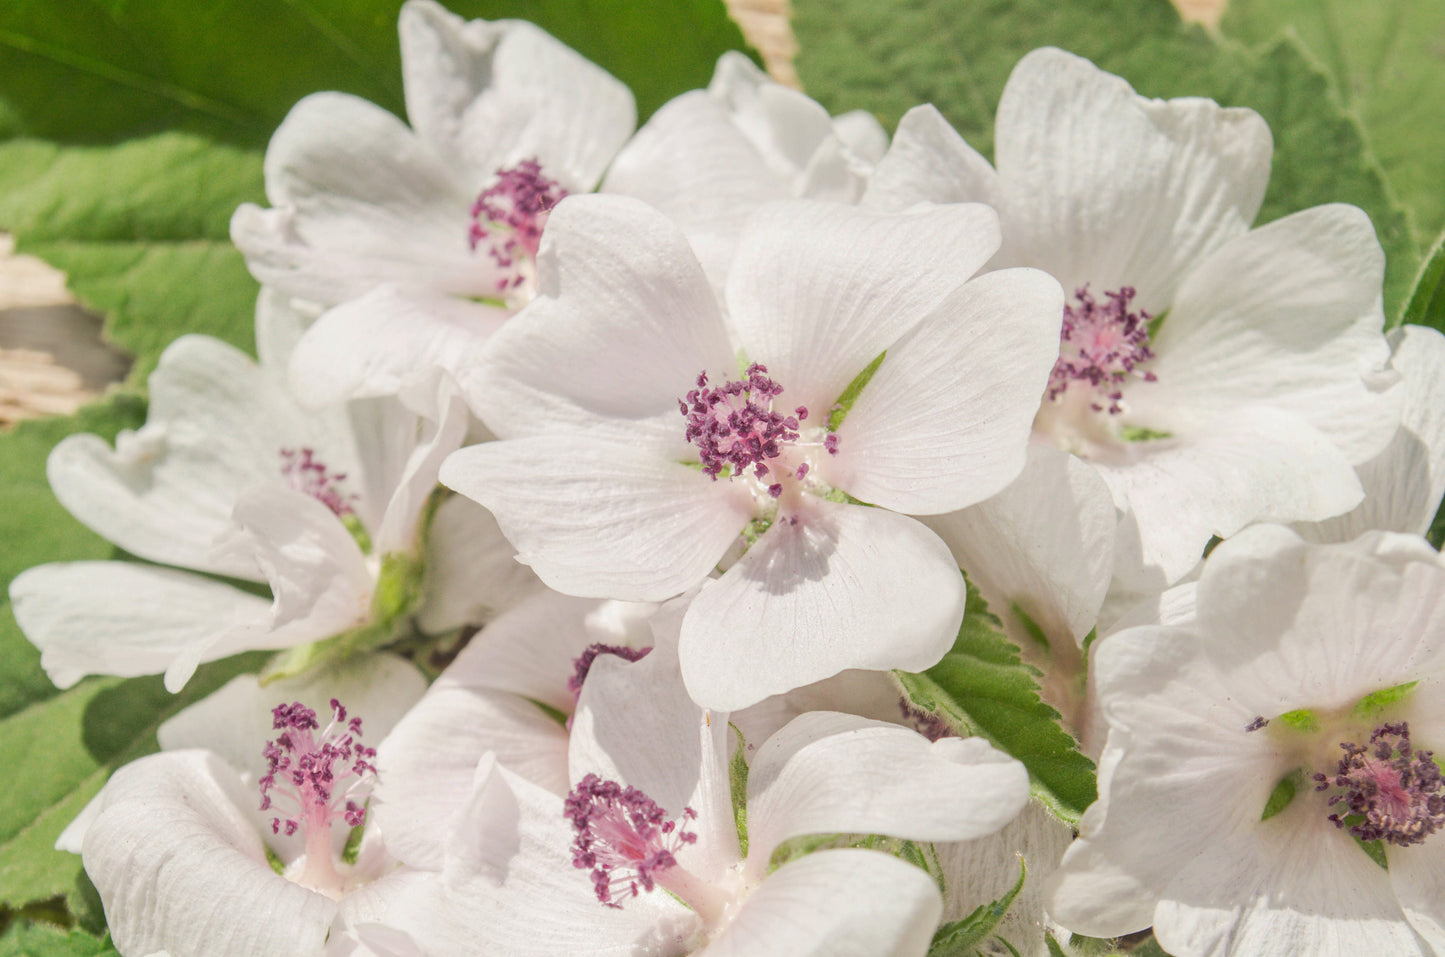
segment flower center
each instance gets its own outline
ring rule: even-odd
[[[1116,292],[1106,292],[1103,305],[1096,301],[1085,286],[1075,292],[1076,304],[1064,306],[1060,354],[1051,373],[1046,398],[1055,401],[1071,388],[1076,386],[1093,391],[1091,409],[1115,415],[1123,412],[1121,385],[1130,374],[1149,382],[1157,380],[1153,372],[1136,370],[1139,364],[1155,358],[1149,346],[1148,312],[1131,312],[1129,305],[1136,293],[1132,287],[1123,287]]]
[[[505,296],[516,292],[530,277],[544,227],[550,212],[568,193],[557,182],[544,175],[537,159],[528,159],[497,171],[495,181],[481,192],[470,211],[472,220],[469,231],[469,243],[472,250],[484,245],[499,271],[496,287],[497,294]]]
[[[273,709],[273,729],[282,732],[262,749],[269,768],[259,783],[262,810],[284,807],[289,816],[272,818],[272,833],[294,835],[298,830],[304,832],[306,847],[305,866],[297,882],[324,893],[338,893],[343,882],[332,858],[331,827],[340,819],[350,828],[364,824],[366,810],[357,799],[376,782],[375,750],[359,743],[362,732],[360,717],[347,718],[347,710],[335,698],[329,702],[334,716],[325,729],[321,729],[315,712],[301,703],[282,704]]]
[[[686,822],[696,819],[696,813],[687,806],[678,819],[668,819],[666,812],[642,791],[588,773],[573,789],[564,802],[564,811],[576,833],[573,843],[573,867],[589,870],[597,900],[610,907],[620,908],[616,898],[635,897],[660,885],[710,921],[720,914],[725,903],[722,893],[678,865],[675,854],[684,846],[697,842],[697,834],[685,829]]]
[[[1344,753],[1333,775],[1315,774],[1316,791],[1328,791],[1326,802],[1337,809],[1328,819],[1362,841],[1382,840],[1397,847],[1418,844],[1445,825],[1445,783],[1430,751],[1412,750],[1408,722],[1386,723],[1374,729],[1367,746],[1345,741],[1340,746]]]
[[[801,444],[799,426],[810,414],[805,406],[797,406],[791,415],[773,410],[773,400],[785,390],[767,375],[766,366],[755,363],[748,368],[746,380],[731,380],[712,388],[705,372],[698,375],[697,387],[678,403],[686,422],[685,438],[698,449],[703,470],[715,480],[727,470],[729,478],[745,474],[750,469],[757,480],[765,482],[769,496],[777,499],[784,491],[783,479],[790,477],[802,482],[810,470],[809,463],[773,463],[790,446]],[[829,455],[837,455],[839,436],[829,431],[820,443]]]
[[[341,485],[347,473],[331,472],[328,467],[317,459],[313,449],[304,447],[299,449],[284,448],[280,450],[282,473],[289,487],[317,499],[340,518],[355,514],[351,502],[356,496],[342,492]]]

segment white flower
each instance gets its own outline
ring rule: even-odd
[[[681,636],[684,675],[700,703],[733,709],[848,668],[927,668],[949,648],[963,613],[964,589],[956,564],[938,537],[903,513],[946,513],[1002,489],[1023,467],[1028,428],[1054,352],[1061,297],[1056,283],[1034,270],[1004,270],[965,283],[961,278],[991,255],[997,241],[994,214],[980,205],[937,207],[879,216],[849,206],[800,201],[766,206],[750,219],[728,278],[724,310],[681,234],[666,218],[633,199],[596,195],[567,199],[554,212],[543,242],[540,297],[489,341],[469,399],[501,441],[466,448],[445,462],[442,482],[487,505],[520,555],[546,583],[566,594],[661,601],[703,582],[721,561],[730,565],[720,578],[706,582],[686,613]]]
[[[667,214],[687,235],[707,275],[722,290],[728,269],[748,215],[767,202],[801,197],[855,203],[861,198],[868,174],[887,146],[887,135],[872,116],[860,110],[834,118],[819,104],[802,93],[776,83],[743,54],[729,51],[721,56],[708,89],[687,92],[664,104],[619,153],[608,171],[601,189],[640,198]]]
[[[1399,423],[1399,396],[1390,393],[1381,296],[1384,259],[1367,215],[1355,207],[1330,204],[1300,212],[1250,231],[1268,182],[1270,133],[1259,115],[1196,98],[1161,101],[1140,97],[1123,81],[1062,50],[1043,49],[1021,59],[1002,94],[996,126],[996,170],[964,143],[932,107],[918,107],[905,117],[869,185],[864,205],[893,210],[919,202],[984,201],[1000,211],[1004,244],[991,266],[1031,265],[1050,271],[1070,293],[1059,359],[1035,423],[1036,438],[1089,460],[1138,522],[1139,540],[1116,555],[1125,578],[1176,580],[1195,565],[1211,535],[1227,537],[1253,521],[1315,521],[1353,508],[1363,494],[1352,467],[1380,452]]]
[[[340,93],[317,93],[298,102],[271,140],[264,163],[270,210],[243,204],[232,221],[232,237],[258,279],[301,301],[312,315],[335,306],[297,356],[302,395],[314,403],[388,392],[412,367],[455,352],[455,346],[486,335],[533,292],[536,245],[551,206],[564,194],[592,190],[615,152],[632,133],[636,119],[633,97],[624,85],[528,21],[464,21],[430,0],[408,0],[400,14],[401,57],[409,127],[387,111],[360,98]]]
[[[120,953],[139,956],[164,951],[174,957],[248,957],[257,953],[321,957],[331,925],[348,912],[348,895],[374,881],[369,893],[386,895],[387,874],[396,867],[383,849],[375,828],[368,825],[353,864],[342,860],[350,826],[365,822],[366,790],[374,774],[365,740],[379,739],[424,690],[423,678],[410,664],[391,656],[372,656],[299,682],[281,682],[262,690],[252,676],[243,676],[163,724],[157,734],[165,751],[123,766],[63,836],[60,846],[79,851],[103,902],[110,933]]]
[[[458,627],[507,597],[472,579],[509,563],[510,553],[488,514],[455,496],[437,506],[433,522],[448,530],[435,541],[422,541],[440,460],[461,443],[467,426],[466,407],[444,381],[427,396],[434,406],[421,416],[392,399],[362,401],[322,413],[306,413],[287,392],[278,369],[297,330],[297,318],[268,293],[258,305],[259,365],[234,347],[206,337],[185,336],[167,348],[150,380],[150,410],[144,428],[119,435],[115,448],[92,434],[67,438],[50,455],[47,473],[56,496],[82,522],[132,554],[160,565],[113,561],[50,564],[28,569],[9,586],[16,618],[55,684],[66,688],[86,674],[142,675],[163,672],[172,691],[186,682],[198,664],[250,649],[288,649],[342,634],[369,646],[386,641],[391,628],[415,612],[435,631]],[[271,585],[272,601],[219,581],[165,565]],[[496,581],[512,588],[519,578],[509,567]]]
[[[1024,768],[978,739],[931,742],[907,729],[836,713],[814,712],[793,721],[758,749],[748,772],[746,803],[747,852],[741,850],[729,776],[727,715],[701,710],[685,694],[672,645],[664,642],[635,664],[613,656],[598,657],[584,686],[572,733],[570,763],[573,788],[566,801],[487,761],[479,768],[475,792],[446,850],[441,876],[412,879],[412,897],[383,915],[437,954],[477,950],[514,955],[599,954],[820,955],[924,954],[940,913],[938,890],[924,872],[876,850],[830,850],[806,856],[767,873],[773,851],[788,838],[815,833],[880,833],[921,840],[973,838],[998,830],[1025,805],[1028,787]]]
[[[1133,627],[1104,638],[1096,650],[1096,678],[1109,732],[1100,765],[1100,800],[1085,813],[1080,834],[1054,879],[1047,909],[1061,924],[1087,935],[1114,936],[1152,926],[1163,948],[1179,957],[1242,955],[1433,955],[1445,951],[1445,835],[1445,791],[1430,753],[1445,742],[1445,570],[1433,548],[1415,536],[1374,532],[1346,545],[1309,545],[1284,528],[1257,525],[1220,546],[1206,562],[1196,590],[1197,612],[1167,625]]]

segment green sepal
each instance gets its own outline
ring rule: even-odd
[[[284,875],[286,865],[273,848],[263,843],[266,859],[268,863],[274,872],[279,875]]]
[[[861,372],[851,381],[839,398],[829,411],[826,425],[829,432],[836,432],[858,397],[886,358],[886,351],[881,353]]]
[[[1412,681],[1373,692],[1362,697],[1353,708],[1351,714],[1355,719],[1372,719],[1378,716],[1389,707],[1404,700],[1412,693],[1418,682]]]
[[[1154,430],[1137,426],[1125,425],[1120,428],[1119,433],[1120,438],[1128,442],[1145,442],[1173,438],[1173,433]]]
[[[1298,768],[1280,779],[1268,797],[1260,818],[1261,821],[1268,820],[1280,813],[1292,803],[1303,780],[1303,773]]]
[[[748,849],[747,812],[747,785],[749,769],[746,759],[746,741],[742,731],[735,725],[729,722],[729,727],[736,737],[736,746],[729,762],[729,775],[730,795],[733,813],[741,854],[746,857]]]
[[[341,854],[341,863],[353,867],[358,859],[367,821],[363,821],[350,829]],[[370,800],[368,800],[365,804],[369,811]]]
[[[1388,860],[1383,841],[1379,840],[1365,841],[1352,835],[1356,843],[1367,856],[1382,869],[1389,871]],[[1346,818],[1347,825],[1351,823],[1349,818]]]
[[[975,957],[979,952],[979,947],[991,934],[1004,917],[1023,888],[1026,878],[1026,865],[1024,859],[1019,856],[1020,874],[1012,888],[997,900],[981,905],[964,918],[941,925],[933,938],[926,957]]]
[[[1316,714],[1311,709],[1297,709],[1280,715],[1274,720],[1292,730],[1307,733],[1317,732],[1320,728],[1320,723]]]

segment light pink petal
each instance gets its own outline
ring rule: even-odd
[[[1000,241],[996,213],[976,203],[933,207],[892,215],[871,213],[847,205],[800,201],[766,205],[751,218],[744,232],[726,287],[730,318],[747,357],[763,364],[786,391],[788,405],[804,405],[815,415],[824,415],[853,379],[880,354],[924,320],[992,255]]]
[[[531,23],[519,20],[465,21],[429,0],[412,0],[402,8],[399,26],[408,117],[420,136],[434,146],[453,169],[467,172],[470,183],[479,190],[488,174],[526,159],[539,159],[545,172],[572,192],[591,190],[614,154],[633,132],[637,115],[631,92],[620,81]]]
[[[1024,766],[979,738],[944,738],[934,743],[911,729],[841,713],[819,711],[797,717],[762,745],[752,760],[748,780],[749,865],[753,873],[762,873],[775,846],[791,837],[825,833],[874,833],[922,841],[968,840],[996,832],[1019,814],[1028,801],[1029,783]]]
[[[681,637],[682,672],[692,697],[704,706],[730,712],[850,668],[922,670],[936,663],[951,646],[963,615],[965,592],[962,576],[943,541],[916,521],[889,511],[808,497],[778,519],[720,579],[708,582],[686,612]]]
[[[667,460],[655,452],[588,437],[560,435],[492,442],[463,449],[446,460],[441,471],[442,482],[486,506],[494,514],[504,534],[518,548],[518,557],[551,587],[568,594],[634,600],[661,600],[684,591],[705,577],[736,538],[750,517],[752,503],[742,486],[715,482],[700,470]]]
[[[492,430],[504,438],[578,429],[608,429],[623,441],[656,443],[678,458],[689,451],[678,404],[704,370],[720,381],[736,375],[736,362],[713,291],[681,231],[661,213],[628,196],[575,196],[560,203],[550,216],[538,260],[538,298],[490,339],[475,372],[466,378],[469,402]]]
[[[698,957],[874,957],[883,953],[895,957],[923,957],[927,952],[942,909],[937,888],[923,870],[884,853],[865,850],[825,850],[788,863],[767,878],[747,900],[738,914],[715,940],[698,953]]]
[[[1088,282],[1096,294],[1128,285],[1139,289],[1138,305],[1157,314],[1174,300],[1174,290],[1202,256],[1222,242],[1247,230],[1258,210],[1269,178],[1272,144],[1268,127],[1259,115],[1248,109],[1224,109],[1206,98],[1152,100],[1137,96],[1126,82],[1069,53],[1047,47],[1026,55],[1016,66],[1001,97],[997,116],[995,157],[1002,188],[999,207],[1005,225],[1003,265],[1032,265],[1053,273],[1069,293]]]
[[[911,514],[936,514],[972,505],[1004,489],[1021,471],[1034,417],[1057,356],[1063,301],[1057,282],[1038,270],[1012,269],[985,274],[959,287],[924,321],[887,350],[887,356],[857,398],[838,432],[838,454],[819,463],[826,479],[864,501]]]

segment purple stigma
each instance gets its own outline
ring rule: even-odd
[[[1433,752],[1412,750],[1407,722],[1383,724],[1372,732],[1368,747],[1348,742],[1340,744],[1344,753],[1333,776],[1315,773],[1316,791],[1329,791],[1326,802],[1340,809],[1328,817],[1338,828],[1346,829],[1361,841],[1381,840],[1400,847],[1421,843],[1430,835],[1445,826],[1445,797],[1441,771],[1433,759]]]
[[[774,498],[781,496],[784,487],[768,463],[782,455],[785,446],[800,440],[799,426],[809,415],[807,407],[799,406],[790,414],[773,410],[773,400],[783,392],[783,387],[768,377],[766,366],[755,363],[748,368],[746,380],[732,380],[711,388],[706,372],[699,374],[696,388],[679,401],[679,408],[686,421],[685,437],[698,449],[702,470],[716,480],[728,469],[731,476],[744,474],[749,468],[758,480],[772,474],[775,480],[768,484],[768,492]],[[829,433],[822,444],[829,455],[837,455],[838,441],[837,434]],[[786,474],[800,481],[809,473],[809,466],[804,463],[786,470]]]
[[[474,250],[485,241],[490,255],[503,274],[497,281],[497,292],[503,294],[521,285],[524,279],[520,260],[535,260],[544,227],[551,210],[569,194],[557,182],[544,175],[537,159],[525,159],[513,166],[497,170],[495,182],[481,192],[471,209],[472,222],[469,231],[469,245]]]
[[[621,908],[615,897],[634,897],[657,886],[666,872],[678,867],[675,855],[684,845],[696,843],[698,835],[685,829],[684,822],[696,819],[694,810],[685,807],[679,819],[669,820],[665,811],[642,791],[588,773],[572,790],[564,802],[564,812],[576,833],[573,843],[573,867],[591,870],[591,879],[598,901],[610,907]]]
[[[316,458],[314,450],[307,446],[298,450],[286,448],[280,450],[282,473],[289,487],[317,499],[339,517],[355,514],[351,502],[355,496],[342,493],[340,485],[346,477],[346,473],[332,472]]]
[[[1123,411],[1121,384],[1130,374],[1151,382],[1157,380],[1153,372],[1135,370],[1138,365],[1155,357],[1149,346],[1148,323],[1151,317],[1146,311],[1131,312],[1129,307],[1136,290],[1128,286],[1104,294],[1107,302],[1101,305],[1089,294],[1087,285],[1075,292],[1076,305],[1064,305],[1060,355],[1051,373],[1046,398],[1055,400],[1076,383],[1083,383],[1097,394],[1090,408],[1116,415]]]
[[[361,745],[362,726],[360,717],[348,718],[346,709],[335,699],[330,700],[333,718],[323,730],[315,712],[298,701],[273,708],[273,728],[281,733],[262,750],[268,764],[267,773],[260,779],[261,810],[269,810],[280,801],[286,802],[286,815],[272,818],[272,833],[291,835],[302,829],[306,833],[308,860],[324,851],[329,865],[331,825],[341,819],[351,828],[365,823],[365,808],[357,801],[358,791],[375,784],[375,749]]]

